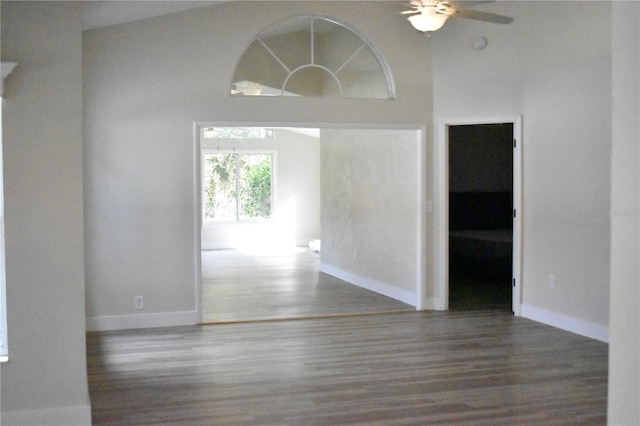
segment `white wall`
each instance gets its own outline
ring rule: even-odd
[[[418,302],[417,285],[421,282],[416,273],[422,260],[416,248],[420,240],[419,226],[422,183],[418,160],[422,155],[420,134],[416,131],[400,130],[322,129],[321,134],[321,157],[322,237],[321,270],[353,283],[416,306]]]
[[[640,113],[640,4],[636,2],[616,2],[613,6],[613,120],[611,194],[611,297],[608,412],[608,423],[612,425],[640,425],[640,336],[639,245],[640,241],[639,222],[640,199],[639,164],[640,125],[638,119]]]
[[[611,76],[610,42],[611,38],[610,4],[603,2],[505,2],[483,6],[479,9],[514,16],[514,22],[507,26],[452,20],[440,31],[432,36],[434,59],[434,123],[451,118],[506,116],[523,115],[523,227],[522,312],[524,316],[606,340],[609,311],[609,218],[605,215],[609,206]],[[470,39],[481,35],[488,39],[488,45],[482,52],[469,48]],[[548,281],[551,274],[555,275],[555,289],[549,288]]]
[[[298,132],[285,129],[275,129],[275,139],[202,139],[201,149],[274,150],[276,158],[274,196],[274,205],[272,209],[272,220],[267,223],[218,223],[203,227],[201,244],[203,249],[237,248],[245,246],[283,248],[306,245],[312,240],[320,238],[320,161],[319,138]]]
[[[159,18],[84,32],[83,52],[85,159],[86,270],[88,327],[96,329],[194,323],[198,321],[196,290],[198,248],[193,245],[198,234],[195,179],[194,122],[245,122],[328,126],[334,123],[380,124],[395,123],[422,126],[430,122],[430,99],[431,87],[428,40],[416,34],[397,11],[397,2],[372,3],[364,15],[358,2],[255,2],[248,8],[246,2],[233,2]],[[229,97],[229,91],[235,65],[254,35],[273,22],[288,16],[311,12],[335,17],[350,24],[377,47],[388,62],[396,81],[397,99],[376,101],[351,99]],[[135,295],[145,295],[145,310],[136,312],[133,301]]]
[[[3,105],[3,121],[6,251],[9,362],[0,365],[2,425],[45,424],[49,425],[90,424],[91,420],[87,383],[85,336],[82,188],[82,101],[80,3],[22,2],[2,2],[2,60],[20,63],[6,82]]]

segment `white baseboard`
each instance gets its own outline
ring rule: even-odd
[[[117,330],[147,328],[192,325],[197,325],[200,321],[200,317],[197,311],[187,311],[183,312],[170,312],[160,313],[119,315],[91,317],[86,318],[86,327],[88,331],[98,331]]]
[[[201,250],[225,250],[240,249],[244,247],[241,245],[223,241],[212,241],[204,242],[204,240],[201,244]],[[304,238],[300,239],[296,239],[295,246],[290,247],[307,247],[309,243],[314,238]],[[282,247],[277,247],[273,250],[278,250]]]
[[[525,318],[577,334],[604,342],[608,343],[609,337],[609,332],[608,327],[581,319],[572,317],[527,304],[521,304],[521,316]]]
[[[60,407],[33,410],[15,411],[3,411],[1,417],[0,423],[4,426],[28,426],[37,425],[60,426],[73,426],[92,425],[91,410],[91,405],[87,405]]]
[[[201,250],[215,250],[234,249],[238,247],[231,247],[231,244],[212,242],[202,242],[201,246]]]
[[[348,272],[341,269],[324,263],[320,263],[319,271],[328,274],[347,282],[366,289],[386,296],[413,306],[417,306],[417,298],[415,293],[392,286],[388,284],[377,281]]]

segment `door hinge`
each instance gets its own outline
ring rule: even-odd
[[[517,215],[516,210],[517,209],[513,209],[513,216],[515,219]]]
[[[516,148],[517,144],[516,141],[517,141],[514,137],[513,143],[513,147]]]
[[[513,286],[515,289],[516,285],[516,280],[517,279],[513,278]]]

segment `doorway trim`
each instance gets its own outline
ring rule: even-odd
[[[416,231],[419,236],[416,243],[417,261],[415,267],[415,304],[416,310],[432,309],[433,300],[427,297],[427,238],[426,234],[427,224],[426,216],[429,209],[427,201],[427,127],[423,124],[325,123],[258,122],[224,121],[203,121],[193,121],[193,153],[194,169],[193,173],[194,185],[193,201],[194,205],[194,232],[193,237],[195,289],[195,307],[198,323],[203,323],[202,286],[201,231],[202,225],[201,202],[201,143],[200,139],[201,129],[207,127],[258,127],[291,128],[346,129],[381,130],[408,130],[416,132],[417,161],[417,179],[416,186],[417,200]]]
[[[522,262],[522,116],[499,116],[495,117],[478,117],[441,119],[438,126],[438,138],[434,146],[434,202],[435,206],[434,215],[434,290],[435,310],[449,310],[449,154],[449,130],[450,126],[512,123],[514,144],[513,159],[513,206],[514,210],[513,231],[513,245],[512,308],[514,315],[521,316],[522,294],[521,266]]]

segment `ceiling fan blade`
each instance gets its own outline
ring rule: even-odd
[[[411,2],[406,2],[402,5],[408,9],[398,12],[396,13],[400,14],[407,14],[420,13],[420,11],[422,6],[420,2],[419,2],[409,1]]]
[[[452,1],[444,1],[444,3],[446,3],[450,5],[455,8],[461,8],[472,7],[478,5],[486,4],[495,2],[495,0],[456,0]]]
[[[493,23],[502,24],[508,24],[515,20],[511,17],[490,13],[472,10],[462,9],[456,9],[456,10],[446,14],[453,17],[469,19]]]

